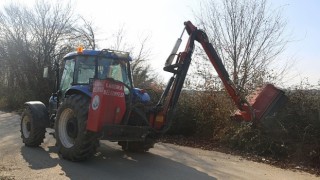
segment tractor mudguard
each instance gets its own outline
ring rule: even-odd
[[[73,86],[68,89],[65,94],[66,95],[76,94],[81,93],[91,98],[92,94],[92,91],[91,93],[88,85],[75,85],[77,86]]]
[[[49,127],[50,123],[48,111],[46,107],[42,102],[38,101],[30,101],[25,103],[25,105],[31,110],[33,118],[37,123],[33,125],[35,125],[37,127],[45,127],[45,128]]]

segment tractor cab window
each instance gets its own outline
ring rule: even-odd
[[[101,79],[111,78],[118,81],[122,82],[129,86],[132,86],[130,85],[130,81],[128,78],[127,64],[126,61],[122,60],[116,60],[107,58],[103,58],[98,60],[98,78]],[[125,86],[125,93],[127,94],[129,91]]]
[[[117,60],[102,58],[104,59],[100,59],[98,65],[98,71],[99,77],[97,78],[102,79],[111,78],[115,80],[120,81],[128,85],[130,85],[127,72],[128,73],[127,69],[126,62],[121,60]]]
[[[95,57],[89,56],[78,56],[77,59],[75,77],[75,84],[89,84],[89,79],[94,77],[95,73]]]
[[[75,63],[74,59],[69,59],[65,61],[64,69],[63,72],[60,85],[60,89],[63,94],[65,93],[67,89],[71,87],[71,85],[73,82],[73,78]]]
[[[90,80],[97,75],[97,79],[104,79],[111,78],[117,81],[122,82],[130,87],[131,85],[129,78],[130,74],[129,74],[127,61],[102,57],[92,56],[83,56],[79,55],[72,59],[68,59],[65,61],[65,65],[62,77],[60,89],[63,94],[69,88],[70,88],[72,84],[77,85],[88,85]],[[127,94],[129,93],[129,89],[125,86],[125,93]],[[98,64],[96,66],[96,60],[98,60]]]

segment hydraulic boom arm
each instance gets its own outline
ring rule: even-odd
[[[156,121],[163,121],[164,125],[163,129],[169,128],[170,126],[172,116],[182,88],[189,68],[195,44],[194,43],[195,41],[199,42],[206,53],[211,63],[220,77],[225,88],[239,110],[235,115],[236,119],[240,120],[257,122],[263,118],[268,114],[275,111],[286,98],[283,92],[272,85],[268,84],[255,99],[250,101],[250,103],[238,92],[234,84],[231,80],[228,73],[223,64],[222,61],[209,41],[205,32],[198,29],[189,21],[184,23],[189,38],[184,51],[179,53],[175,63],[172,65],[173,58],[176,54],[178,47],[181,42],[181,37],[179,38],[175,47],[172,53],[167,60],[165,65],[164,70],[173,73],[173,75],[170,79],[165,90],[160,99],[157,106],[158,110],[155,116]]]

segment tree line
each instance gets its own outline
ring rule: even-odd
[[[13,3],[5,5],[0,13],[0,96],[0,106],[4,106],[11,109],[21,107],[25,101],[34,100],[40,100],[46,103],[51,92],[54,92],[55,86],[54,65],[55,61],[60,63],[64,55],[75,50],[77,46],[82,45],[87,49],[96,49],[97,45],[93,23],[78,15],[73,13],[74,12],[70,4],[59,1],[54,2],[48,1],[37,1],[31,8],[18,4]],[[150,66],[145,62],[148,57],[149,50],[145,47],[149,37],[145,37],[141,42],[138,50],[127,46],[125,50],[131,50],[130,51],[133,56],[134,61],[132,65],[135,84],[141,86],[151,81],[156,77],[149,72]],[[114,43],[113,47],[117,50],[124,50],[119,48],[125,43],[125,34],[120,30],[116,35],[119,40]],[[48,66],[50,79],[46,79],[42,78],[43,68]]]

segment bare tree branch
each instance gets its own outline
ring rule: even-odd
[[[208,0],[201,7],[200,12],[196,14],[196,18],[201,27],[207,32],[213,45],[230,73],[235,84],[240,88],[252,88],[263,83],[268,80],[269,72],[269,68],[278,56],[279,54],[283,52],[286,46],[289,41],[284,34],[286,23],[282,18],[280,9],[271,10],[265,0],[260,0],[256,1],[250,0],[242,0],[238,1],[228,0],[223,0],[219,2],[212,0]],[[280,77],[282,74],[276,74]]]

